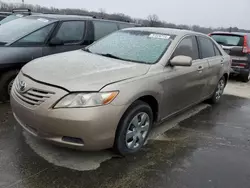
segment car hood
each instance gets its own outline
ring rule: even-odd
[[[82,50],[78,50],[76,51],[68,52],[45,57],[34,60],[24,66],[22,70],[23,74],[24,74],[38,81],[49,84],[57,86],[62,87],[70,91],[98,91],[102,89],[106,85],[128,79],[135,77],[140,76],[147,73],[150,67],[150,65],[131,62],[124,61],[101,56],[99,55],[89,53]]]

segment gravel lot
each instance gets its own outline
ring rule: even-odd
[[[226,188],[241,187],[239,188],[249,187],[250,175],[250,148],[249,144],[250,140],[250,126],[249,122],[250,118],[249,114],[250,110],[250,84],[247,84],[235,81],[230,81],[220,105],[212,106],[205,104],[201,104],[155,128],[154,129],[147,144],[142,151],[137,154],[123,158],[119,157],[110,150],[98,152],[83,152],[57,147],[39,140],[35,139],[22,131],[13,118],[9,104],[0,104],[0,188],[14,187],[23,188],[65,187],[98,188],[102,187],[123,188],[143,187],[147,188],[180,188],[184,188],[188,187],[192,188],[221,187]]]

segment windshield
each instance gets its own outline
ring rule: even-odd
[[[2,20],[0,21],[0,25],[1,25],[10,21],[23,17],[23,15],[11,15],[9,16],[8,16]]]
[[[151,64],[155,63],[159,60],[170,44],[174,37],[169,35],[150,32],[144,31],[126,30],[122,30],[111,34],[108,36],[98,41],[89,47],[88,46],[88,51],[98,54],[113,58],[122,59],[124,60],[138,62]]]
[[[53,22],[46,19],[35,17],[23,17],[6,23],[0,26],[0,43],[9,43],[13,42],[22,37],[32,32],[49,24]]]
[[[211,37],[218,43],[225,46],[243,46],[244,41],[244,37],[242,36],[235,35],[221,34],[213,34]]]

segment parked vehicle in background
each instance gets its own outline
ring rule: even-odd
[[[55,143],[70,147],[76,147],[88,150],[99,150],[113,147],[120,153],[124,155],[136,152],[143,146],[153,124],[158,123],[198,103],[208,99],[212,103],[217,103],[221,98],[229,76],[230,62],[230,56],[224,52],[220,46],[208,36],[190,31],[162,28],[131,28],[115,32],[89,46],[83,50],[78,50],[37,59],[25,65],[15,80],[12,90],[11,104],[15,118],[24,129],[33,135]]]
[[[250,34],[245,33],[241,33],[235,32],[236,33],[228,32],[215,32],[210,34],[210,35],[216,42],[220,44],[225,51],[226,52],[230,55],[232,59],[231,72],[232,75],[236,75],[240,76],[242,81],[244,82],[248,82],[250,78]]]
[[[13,20],[0,26],[0,101],[8,100],[11,87],[14,79],[21,67],[28,62],[36,58],[52,54],[74,50],[82,48],[103,37],[114,31],[128,27],[134,27],[135,24],[130,23],[106,20],[101,19],[101,20],[90,17],[63,15],[57,15],[42,14],[38,15],[33,15]]]
[[[8,16],[11,15],[11,12],[0,12],[0,21],[4,19]]]
[[[29,16],[35,14],[39,14],[37,13],[32,13],[30,9],[14,9],[11,14],[10,12],[6,17],[5,15],[5,18],[0,21],[0,25],[1,25],[10,21],[20,18],[27,16]]]

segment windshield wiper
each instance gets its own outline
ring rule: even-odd
[[[93,53],[87,48],[83,48],[82,50],[86,52]]]
[[[128,61],[129,60],[124,59],[109,53],[103,54],[99,54],[99,53],[97,54],[105,57],[108,57],[116,59]]]

